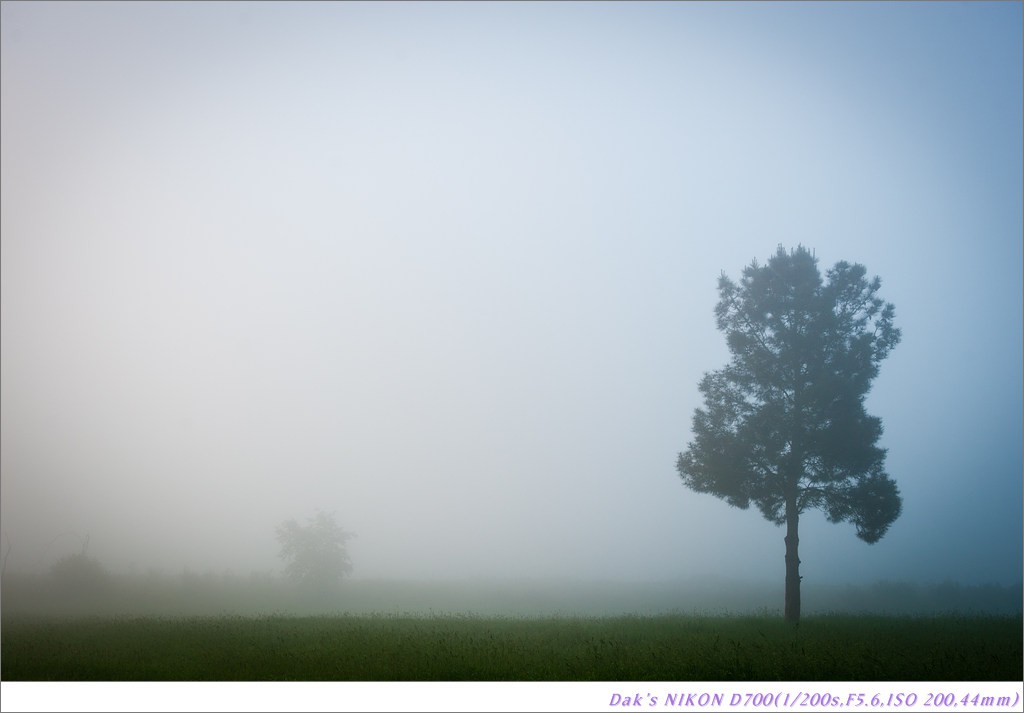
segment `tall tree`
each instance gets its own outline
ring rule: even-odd
[[[877,297],[880,279],[867,280],[864,266],[840,261],[821,278],[816,257],[802,246],[788,252],[781,246],[764,267],[755,260],[745,269],[738,285],[723,274],[718,282],[719,300],[715,310],[718,329],[725,334],[732,360],[722,369],[705,374],[699,385],[705,403],[693,416],[693,439],[676,466],[685,485],[697,492],[712,494],[743,510],[753,502],[768,521],[785,526],[785,620],[796,623],[800,616],[799,517],[806,509],[822,509],[830,522],[853,522],[858,537],[868,543],[877,542],[901,513],[899,489],[883,468],[886,451],[876,445],[883,431],[880,419],[867,414],[863,403],[882,361],[900,340],[900,330],[893,326],[894,307]]]

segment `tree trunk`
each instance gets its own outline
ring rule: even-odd
[[[800,616],[800,582],[798,548],[798,524],[799,516],[795,499],[787,499],[786,517],[787,533],[784,539],[786,547],[785,561],[786,565],[785,594],[785,606],[784,613],[785,621],[792,623],[798,623]]]

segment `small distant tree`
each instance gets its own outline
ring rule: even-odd
[[[280,545],[280,555],[286,562],[285,572],[292,581],[311,589],[326,589],[335,586],[353,570],[346,542],[356,536],[337,525],[333,514],[319,512],[315,517],[309,518],[306,525],[301,525],[293,519],[282,523],[277,529],[277,539]]]
[[[803,247],[787,253],[781,246],[765,266],[754,262],[745,269],[738,285],[723,274],[718,284],[717,327],[724,333],[732,359],[723,369],[705,374],[699,385],[705,407],[696,409],[693,419],[693,438],[687,451],[680,454],[676,466],[685,485],[696,492],[712,494],[743,510],[753,503],[770,522],[786,526],[785,619],[795,623],[800,617],[798,526],[800,515],[810,509],[822,510],[830,522],[853,522],[858,537],[869,544],[877,542],[901,513],[901,499],[897,486],[884,469],[886,451],[877,444],[882,433],[882,420],[866,413],[864,401],[881,362],[900,341],[901,331],[893,325],[894,307],[877,296],[881,280],[867,278],[864,266],[840,261],[821,278],[814,255]]]
[[[110,583],[110,576],[99,561],[86,555],[84,551],[63,557],[52,566],[50,573],[55,584],[63,591],[70,594],[78,594],[85,595],[103,592]]]

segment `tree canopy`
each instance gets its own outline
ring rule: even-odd
[[[687,450],[679,455],[676,467],[685,485],[696,492],[709,493],[745,510],[752,502],[770,522],[787,526],[787,618],[799,617],[799,596],[796,548],[798,515],[809,509],[821,509],[831,522],[853,522],[858,537],[869,543],[878,542],[902,511],[898,487],[884,470],[885,450],[877,445],[882,433],[881,420],[866,413],[864,401],[882,361],[898,343],[902,333],[893,325],[894,307],[877,296],[880,279],[867,279],[864,265],[837,262],[822,279],[815,256],[803,246],[788,252],[781,245],[766,265],[755,262],[744,269],[739,285],[723,274],[718,281],[719,300],[715,312],[718,329],[724,333],[731,358],[724,368],[705,374],[699,385],[705,404],[693,416],[693,438]]]
[[[333,514],[320,512],[305,525],[300,525],[294,520],[289,520],[281,524],[276,531],[281,556],[286,562],[285,571],[289,578],[303,586],[316,589],[324,589],[335,585],[353,569],[347,549],[346,542],[355,536],[336,523]]]

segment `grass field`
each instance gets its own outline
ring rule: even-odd
[[[1022,680],[1022,620],[1020,616],[965,616],[909,617],[825,615],[807,617],[795,628],[772,616],[709,616],[675,615],[590,618],[559,617],[537,618],[365,616],[267,617],[138,618],[5,616],[2,622],[0,670],[3,680],[204,681],[590,681],[847,680],[914,681]]]

